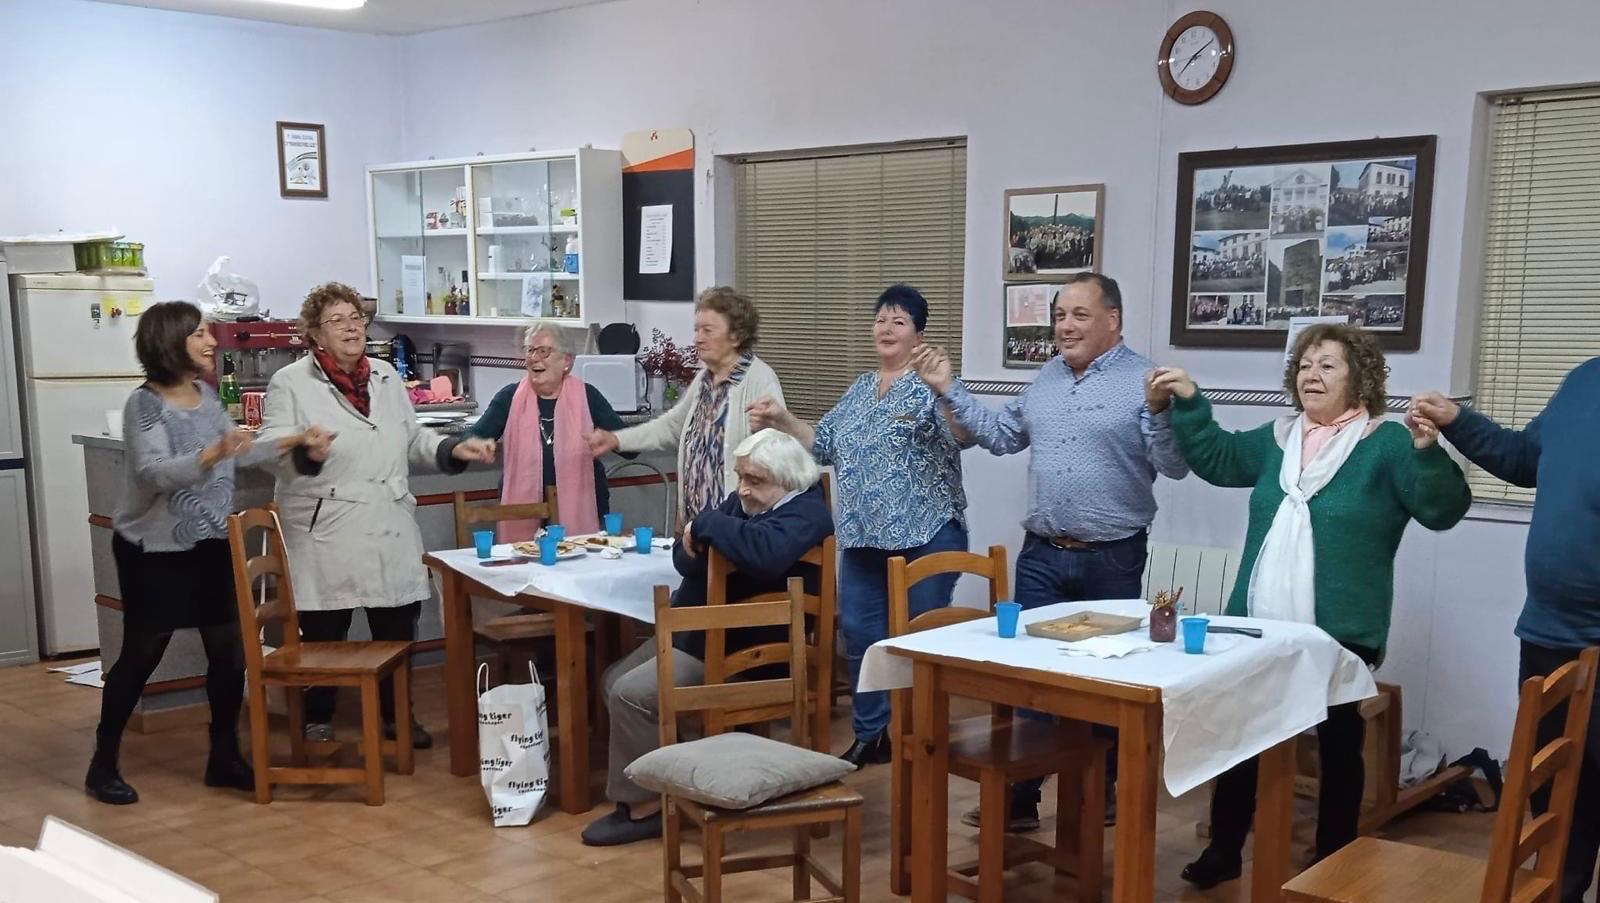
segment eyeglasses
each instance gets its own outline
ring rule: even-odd
[[[364,314],[359,313],[352,316],[339,315],[320,321],[319,326],[341,331],[348,326],[359,329],[365,326],[369,318]]]
[[[542,360],[549,357],[556,352],[555,346],[532,346],[525,348],[525,353],[528,358],[534,360]]]

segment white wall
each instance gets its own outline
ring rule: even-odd
[[[0,6],[0,60],[5,60],[0,105],[8,135],[0,150],[0,234],[116,227],[146,245],[146,260],[161,296],[190,298],[215,255],[230,254],[234,270],[257,281],[270,310],[291,317],[310,285],[336,278],[368,291],[364,166],[401,153],[399,46],[394,39],[72,0],[8,0]],[[278,194],[275,121],[323,122],[327,131],[330,197],[326,200],[283,200]]]
[[[969,139],[965,375],[1019,379],[1028,374],[999,367],[1000,256],[994,246],[1006,187],[1086,182],[1107,184],[1104,269],[1124,286],[1128,342],[1157,359],[1188,367],[1206,386],[1271,387],[1281,367],[1279,352],[1176,349],[1168,345],[1176,160],[1181,151],[1417,134],[1439,136],[1422,349],[1391,357],[1390,391],[1470,390],[1478,236],[1468,218],[1476,188],[1469,175],[1483,92],[1593,80],[1586,45],[1600,29],[1600,7],[1583,0],[1466,0],[1448,5],[1363,0],[1321,5],[1266,0],[1215,0],[1209,6],[1230,22],[1240,54],[1231,82],[1214,101],[1193,109],[1165,101],[1152,69],[1161,34],[1190,4],[1168,0],[1014,0],[986,5],[956,0],[623,0],[524,19],[403,39],[407,158],[584,144],[615,146],[624,131],[687,125],[698,138],[697,283],[728,279],[727,216],[710,175],[716,155],[955,135]],[[1504,753],[1514,701],[1516,646],[1510,632],[1523,592],[1520,524],[1472,520],[1441,536],[1413,527],[1400,550],[1392,647],[1384,675],[1405,684],[1407,722],[1438,734],[1451,752],[1481,744]],[[1161,482],[1155,535],[1162,540],[1228,546],[1242,542],[1245,496],[1192,481]],[[1019,542],[1024,458],[994,459],[978,451],[966,457],[974,546]],[[428,62],[446,53],[473,59],[467,82],[481,115],[459,115],[461,84],[428,75]],[[686,305],[630,304],[635,323],[687,332]],[[1250,427],[1275,413],[1259,407],[1222,410],[1229,426]]]

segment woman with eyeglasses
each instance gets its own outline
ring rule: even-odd
[[[303,302],[298,323],[313,352],[274,374],[268,389],[258,442],[295,433],[314,423],[334,433],[330,454],[320,467],[299,465],[277,467],[276,494],[303,639],[314,642],[346,640],[355,610],[363,610],[373,640],[414,641],[422,601],[432,596],[422,557],[424,550],[409,486],[410,466],[430,467],[445,473],[461,473],[470,462],[493,462],[495,442],[475,437],[448,437],[420,426],[400,377],[389,363],[365,357],[367,320],[359,294],[347,285],[332,282],[313,289]],[[306,692],[306,738],[316,740],[333,739],[334,687],[317,687]],[[393,683],[386,680],[380,694],[386,736],[395,738]],[[432,745],[431,736],[414,720],[413,745],[424,750]]]
[[[609,494],[604,466],[590,454],[589,439],[595,429],[618,431],[625,425],[601,393],[572,374],[575,351],[560,326],[538,320],[523,331],[526,377],[499,390],[468,434],[504,445],[504,474],[500,499],[502,504],[538,503],[552,486],[556,489],[559,509],[556,519],[572,535],[599,532],[601,520],[609,510]],[[537,528],[535,521],[502,522],[498,537],[502,543],[531,540]]]

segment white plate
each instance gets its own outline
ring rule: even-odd
[[[602,538],[610,540],[603,545],[619,549],[623,551],[633,551],[636,547],[636,539],[630,535],[615,537],[610,537],[605,534],[584,534],[577,536],[569,536],[567,541],[584,542],[591,538]],[[600,551],[602,545],[596,545],[588,549],[596,552]]]

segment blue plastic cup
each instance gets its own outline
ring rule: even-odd
[[[565,539],[565,527],[560,524],[548,524],[545,529],[547,536],[553,537],[558,542]]]
[[[997,602],[995,609],[998,625],[998,635],[1003,638],[1016,638],[1019,617],[1022,607],[1018,602]]]
[[[637,526],[634,531],[634,535],[636,543],[636,551],[641,554],[650,554],[653,540],[653,528],[649,526]]]
[[[474,532],[473,536],[477,557],[482,560],[491,557],[495,536],[494,530],[480,530]]]
[[[540,563],[547,566],[552,566],[556,564],[558,559],[558,540],[548,534],[539,541]]]
[[[604,528],[606,533],[611,536],[621,536],[623,528],[623,516],[619,513],[607,513],[604,518]]]
[[[1203,654],[1209,623],[1209,618],[1192,616],[1182,618],[1181,622],[1185,652],[1189,654]]]

